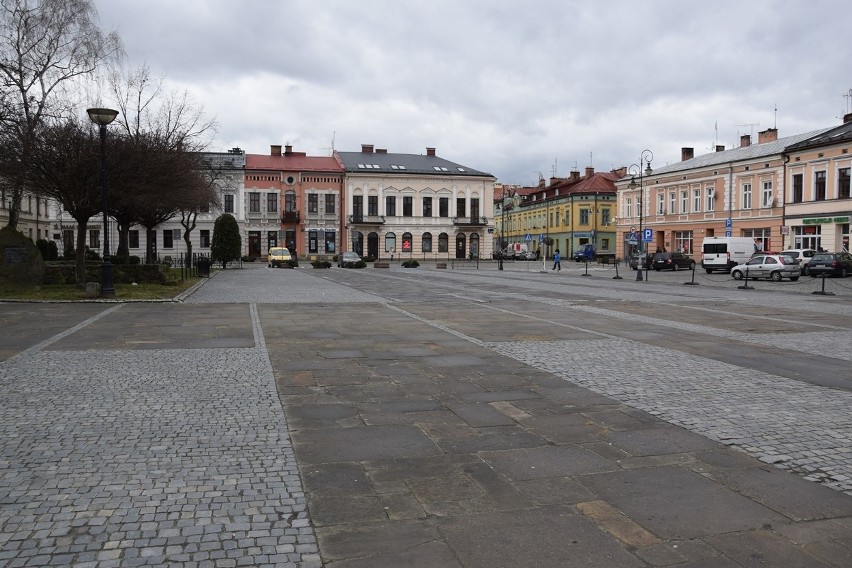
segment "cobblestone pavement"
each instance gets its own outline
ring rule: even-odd
[[[0,365],[0,566],[298,566],[303,568],[373,566],[614,566],[852,566],[852,475],[852,381],[849,377],[852,296],[815,297],[804,287],[765,283],[747,295],[722,279],[682,288],[683,275],[655,275],[652,283],[613,282],[605,270],[583,279],[576,268],[559,275],[519,269],[500,274],[471,269],[277,270],[254,266],[219,272],[179,304],[73,306],[46,339],[35,332],[28,344],[21,315],[7,319],[23,332]],[[807,373],[807,345],[828,355]]]
[[[255,310],[251,313],[257,344],[255,348],[208,349],[72,350],[62,342],[103,318],[120,317],[125,306],[119,305],[0,363],[0,441],[0,566],[65,566],[96,567],[152,565],[219,566],[321,566],[315,536],[309,521],[297,468]],[[168,304],[148,307],[168,319]]]

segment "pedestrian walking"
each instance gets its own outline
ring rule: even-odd
[[[553,257],[554,263],[552,270],[554,270],[561,271],[561,264],[560,262],[561,258],[559,249],[557,248],[554,253]]]

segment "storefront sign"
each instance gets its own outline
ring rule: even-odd
[[[803,225],[811,225],[832,224],[830,223],[839,224],[844,224],[849,223],[850,218],[847,216],[842,217],[824,218],[815,218],[803,219],[802,222]]]

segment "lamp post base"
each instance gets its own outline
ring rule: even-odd
[[[113,284],[112,266],[110,260],[105,260],[102,265],[102,281],[100,295],[102,297],[115,297],[115,290]]]

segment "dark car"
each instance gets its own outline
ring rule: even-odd
[[[663,252],[654,254],[652,266],[655,271],[666,270],[693,269],[695,266],[695,261],[685,254],[677,252]]]
[[[339,256],[338,261],[338,267],[350,268],[355,267],[362,259],[357,253],[353,252],[344,252]]]
[[[823,275],[845,277],[852,272],[852,255],[845,252],[839,253],[816,253],[810,260],[808,264],[808,273],[813,277]]]
[[[635,270],[639,269],[640,260],[642,260],[642,269],[647,269],[651,268],[651,264],[653,260],[654,255],[649,253],[644,255],[632,255],[629,261],[629,265],[631,269]]]

